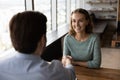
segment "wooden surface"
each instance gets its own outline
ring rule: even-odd
[[[118,48],[101,48],[102,59],[101,66],[101,67],[113,69],[120,69],[120,49]],[[120,79],[119,78],[119,80],[120,80]]]
[[[120,70],[118,69],[102,68],[98,69],[91,69],[78,66],[75,66],[76,76],[77,76],[77,80],[120,80]]]

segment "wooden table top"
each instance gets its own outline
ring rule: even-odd
[[[84,68],[86,67],[75,66],[75,68],[77,80],[120,80],[120,70],[118,69],[112,69],[106,68],[94,69]]]

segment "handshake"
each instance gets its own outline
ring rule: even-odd
[[[72,57],[68,55],[69,56],[63,56],[62,61],[63,66],[64,66],[72,64]]]

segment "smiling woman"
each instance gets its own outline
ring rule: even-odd
[[[63,59],[62,61],[64,65],[66,62],[67,57],[70,56],[72,57],[73,61],[72,61],[74,65],[77,65],[90,68],[100,68],[101,62],[101,53],[100,42],[99,37],[95,34],[93,34],[92,27],[93,29],[92,21],[91,21],[89,13],[84,9],[80,8],[79,8],[75,10],[71,13],[71,23],[69,33],[65,36],[64,40],[63,55]]]

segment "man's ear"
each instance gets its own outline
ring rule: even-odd
[[[46,45],[46,35],[43,35],[40,42],[41,42],[41,46],[45,47]]]
[[[44,50],[44,49],[46,46],[46,36],[44,34],[39,41],[37,47],[35,51],[35,54],[41,55]]]

